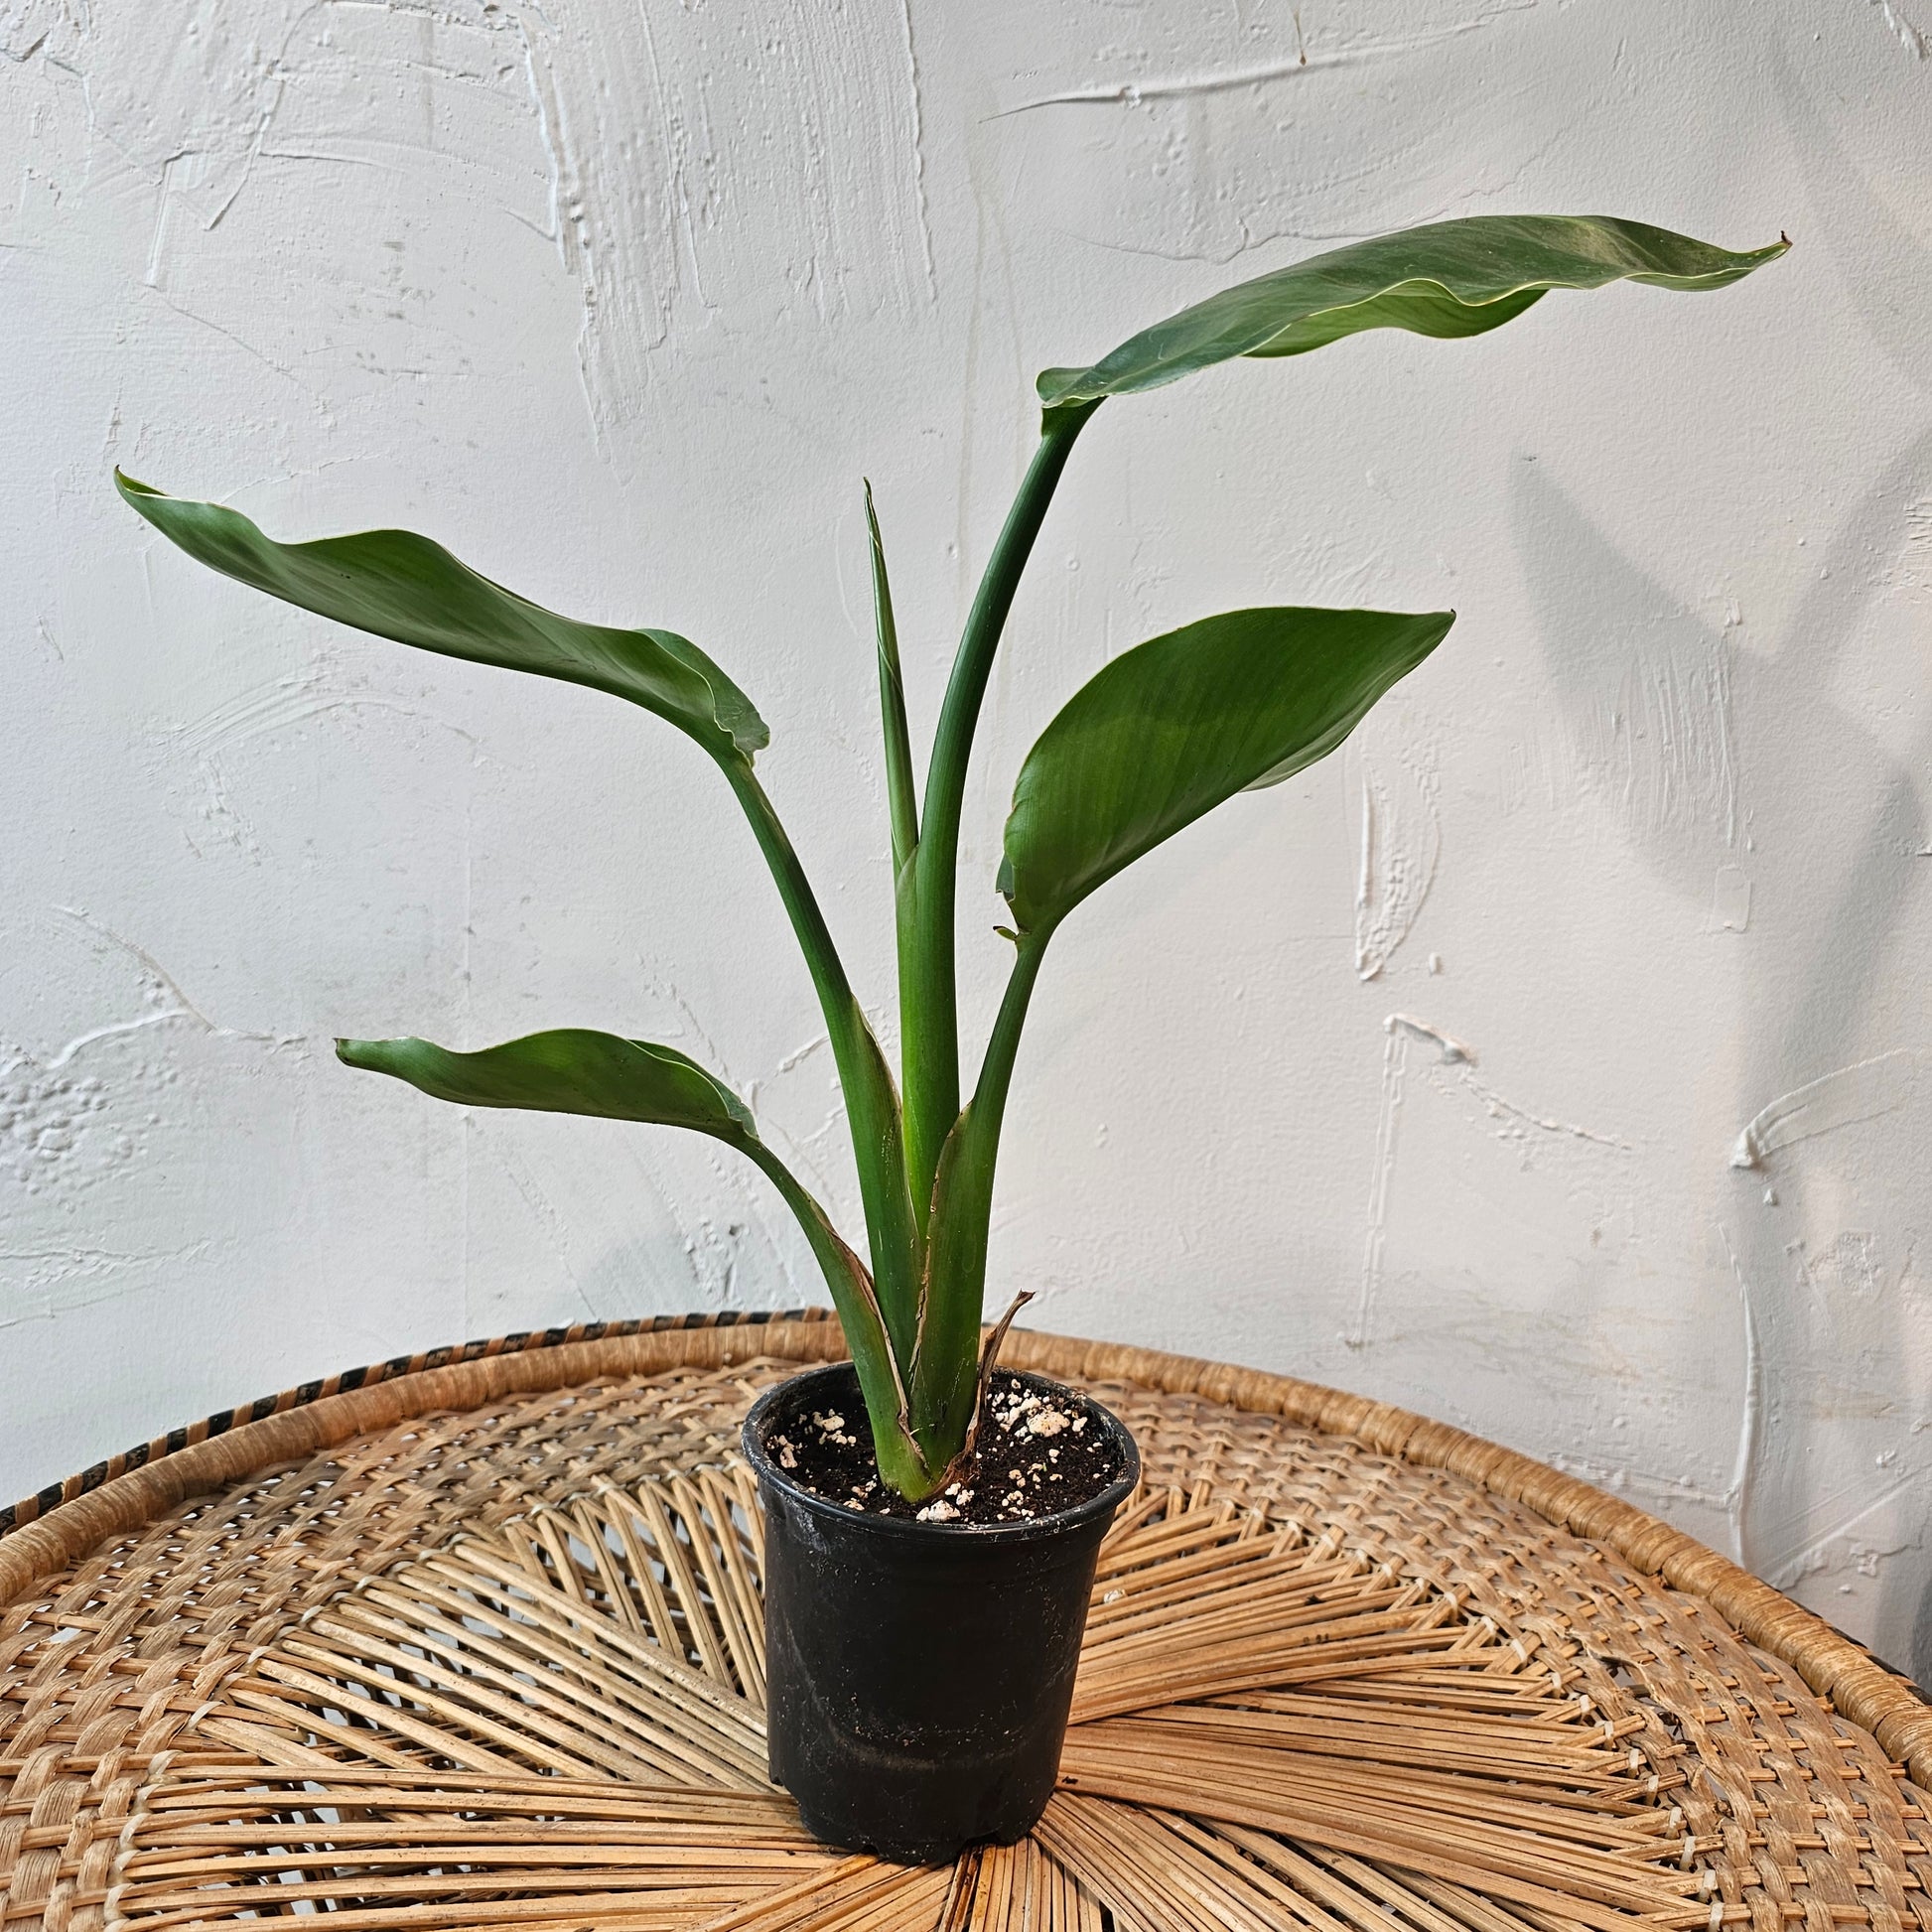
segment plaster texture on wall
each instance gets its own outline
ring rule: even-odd
[[[1742,247],[1791,231],[1791,256],[1725,294],[1554,296],[1505,331],[1456,345],[1381,333],[1291,363],[1240,363],[1100,412],[1045,528],[989,700],[964,848],[967,1018],[982,1032],[1004,968],[992,880],[1012,774],[1055,705],[1114,651],[1218,608],[1269,601],[1458,609],[1454,633],[1340,756],[1285,788],[1242,798],[1104,890],[1059,938],[1023,1056],[997,1214],[992,1294],[1034,1287],[1041,1324],[1224,1356],[1343,1384],[1448,1418],[1614,1487],[1732,1553],[1892,1658],[1932,1677],[1932,61],[1917,0],[0,0],[0,512],[7,534],[0,990],[0,1490],[13,1495],[169,1424],[329,1369],[458,1337],[582,1318],[821,1300],[803,1244],[764,1183],[709,1144],[585,1121],[461,1113],[336,1066],[331,1035],[418,1031],[466,1046],[566,1023],[672,1040],[738,1084],[780,1149],[858,1225],[828,1050],[753,844],[694,747],[602,696],[423,657],[265,602],[172,553],[111,495],[108,469],[233,502],[285,537],[401,522],[571,614],[681,629],[747,684],[774,727],[763,769],[888,1035],[892,928],[858,479],[872,477],[896,570],[915,735],[929,733],[953,636],[1034,432],[1029,382],[1230,281],[1384,227],[1470,211],[1627,212]]]

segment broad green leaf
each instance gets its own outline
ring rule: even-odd
[[[1280,782],[1337,748],[1379,697],[1434,649],[1453,621],[1453,613],[1407,615],[1276,607],[1223,614],[1150,640],[1116,657],[1074,695],[1037,740],[1020,773],[1007,826],[1000,884],[1022,933],[1050,928],[1083,897],[1125,866],[1238,791]]]
[[[756,753],[768,743],[768,732],[748,697],[696,645],[668,630],[617,628],[566,619],[527,601],[471,570],[439,544],[406,530],[377,530],[294,545],[268,539],[245,515],[216,504],[171,497],[115,472],[123,498],[173,542],[204,565],[278,598],[373,634],[451,656],[585,684],[632,701],[681,728],[716,755]]]
[[[753,1117],[741,1101],[694,1060],[672,1048],[581,1029],[563,1029],[540,1033],[475,1052],[454,1052],[419,1037],[337,1041],[337,1053],[348,1065],[393,1075],[437,1099],[460,1105],[550,1111],[680,1127],[712,1135],[742,1147],[757,1136]]]
[[[1648,224],[1600,216],[1490,215],[1433,224],[1350,244],[1226,290],[1136,335],[1090,367],[1045,369],[1036,380],[1041,403],[1049,409],[1150,389],[1232,357],[1303,353],[1364,330],[1393,327],[1436,338],[1472,337],[1513,319],[1551,289],[1590,289],[1623,279],[1691,292],[1724,287],[1786,251],[1786,239],[1755,250],[1733,252]]]
[[[454,1052],[417,1037],[336,1041],[339,1057],[351,1066],[390,1074],[437,1099],[461,1105],[556,1112],[678,1127],[711,1135],[743,1152],[767,1174],[795,1213],[827,1282],[862,1383],[883,1473],[905,1493],[929,1494],[935,1479],[908,1428],[905,1391],[869,1273],[819,1204],[760,1139],[745,1104],[697,1063],[673,1048],[578,1028],[540,1033],[476,1052]]]

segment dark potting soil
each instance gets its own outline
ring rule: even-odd
[[[1043,1395],[1012,1375],[996,1371],[991,1381],[972,1473],[920,1506],[906,1501],[880,1479],[864,1407],[816,1408],[773,1430],[765,1440],[765,1452],[801,1487],[860,1512],[965,1525],[998,1525],[1046,1516],[1091,1499],[1121,1472],[1115,1445],[1083,1407],[1067,1395]]]

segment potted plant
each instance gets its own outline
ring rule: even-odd
[[[842,1322],[851,1362],[812,1371],[764,1395],[744,1429],[765,1513],[770,1765],[821,1837],[907,1860],[941,1860],[977,1838],[1015,1839],[1032,1825],[1051,1789],[1099,1540],[1138,1475],[1132,1439],[1096,1402],[1034,1377],[994,1377],[999,1343],[1024,1295],[981,1336],[989,1221],[1001,1127],[1031,995],[1053,932],[1081,900],[1122,868],[1238,791],[1278,783],[1335,749],[1381,696],[1440,643],[1453,616],[1265,607],[1212,616],[1120,653],[1068,700],[1020,767],[998,883],[1010,909],[1011,974],[974,1083],[961,1086],[954,952],[957,852],[969,752],[994,657],[1025,565],[1079,432],[1100,405],[1236,356],[1295,355],[1375,327],[1455,339],[1497,328],[1552,291],[1629,279],[1687,291],[1721,288],[1782,253],[1787,240],[1738,254],[1644,224],[1599,217],[1487,216],[1440,223],[1347,246],[1237,286],[1136,335],[1094,364],[1040,375],[1041,437],[987,565],[959,643],[921,789],[916,783],[885,553],[867,492],[896,902],[901,1059],[896,1081],[754,761],[769,735],[751,699],[698,646],[668,630],[616,628],[557,617],[470,571],[434,541],[400,530],[282,545],[230,508],[170,497],[116,473],[125,499],[176,544],[215,570],[334,620],[432,651],[578,682],[631,701],[693,737],[717,761],[766,860],[820,1000],[846,1103],[866,1221],[864,1257],[766,1144],[742,1101],[682,1051],[582,1030],[550,1031],[472,1052],[413,1038],[338,1041],[340,1057],[461,1105],[550,1110],[685,1128],[723,1140],[761,1168],[800,1221]]]

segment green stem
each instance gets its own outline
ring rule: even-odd
[[[973,1408],[993,1190],[1003,1121],[1022,1032],[1051,926],[1022,934],[973,1096],[946,1142],[938,1168],[929,1232],[921,1322],[909,1396],[913,1430],[926,1462],[942,1469],[962,1448]]]
[[[803,868],[748,758],[729,755],[718,759],[750,821],[806,959],[824,1017],[847,1109],[873,1260],[873,1278],[884,1323],[898,1363],[909,1363],[916,1332],[919,1265],[917,1241],[906,1187],[901,1121],[890,1069],[850,983]]]
[[[928,1466],[910,1433],[906,1389],[867,1269],[838,1234],[820,1204],[768,1148],[753,1136],[740,1144],[747,1155],[768,1175],[799,1221],[830,1290],[867,1406],[879,1468],[886,1482],[914,1501],[922,1500],[934,1490],[945,1465]]]
[[[905,1084],[905,1141],[910,1190],[915,1213],[924,1227],[941,1152],[959,1113],[955,912],[958,842],[971,744],[997,649],[1020,580],[1072,447],[1097,402],[1048,413],[1038,446],[993,549],[965,625],[940,714],[926,783],[922,824],[910,884],[914,898],[909,920],[915,934],[909,972],[902,970],[900,991]]]
[[[974,1115],[990,1138],[989,1158],[998,1141],[1024,1026],[1045,948],[1054,927],[1042,924],[1022,935],[1016,943],[1016,957],[982,1063],[980,1078],[971,1103]]]

